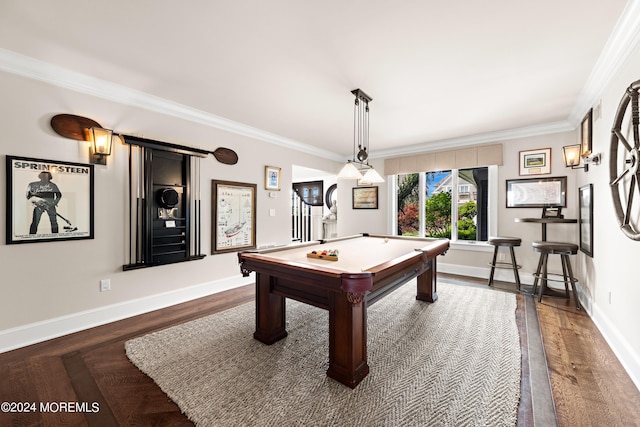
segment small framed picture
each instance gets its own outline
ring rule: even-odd
[[[378,209],[378,186],[372,187],[354,187],[352,190],[352,205],[353,209]]]
[[[6,244],[45,242],[67,240],[94,239],[94,166],[63,161],[7,156],[6,160],[7,188]]]
[[[519,175],[530,175],[551,174],[551,148],[545,148],[543,149],[539,149],[520,152],[520,163],[519,161],[520,168]]]
[[[265,166],[265,190],[273,190],[280,191],[281,187],[280,181],[281,173],[281,168],[272,166]]]
[[[581,123],[581,156],[584,157],[589,155],[592,151],[592,121],[593,111],[591,108],[587,113],[583,119]]]

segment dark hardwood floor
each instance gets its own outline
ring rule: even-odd
[[[192,425],[179,409],[152,381],[129,362],[124,352],[124,342],[132,338],[227,309],[253,300],[253,286],[246,286],[214,295],[9,352],[0,355],[0,402],[16,402],[22,414],[0,411],[0,425],[25,426],[97,425],[148,426],[152,425],[175,426]],[[517,316],[523,343],[532,330],[526,328],[526,305],[536,308],[548,365],[548,376],[551,386],[559,426],[640,426],[640,394],[588,316],[563,299],[545,298],[540,305],[529,296],[519,295]],[[534,425],[534,411],[530,392],[536,368],[544,367],[523,344],[523,388],[518,426]],[[485,286],[480,280],[443,275],[443,281],[475,286]],[[513,292],[514,284],[498,283],[494,288]],[[69,409],[81,410],[72,413]]]

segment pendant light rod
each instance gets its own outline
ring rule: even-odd
[[[368,162],[369,138],[369,103],[373,99],[360,89],[355,89],[350,92],[355,96],[354,111],[353,160],[348,160],[346,164],[337,176],[338,179],[358,179],[360,184],[370,184],[384,182],[384,178],[379,175]],[[363,178],[364,170],[366,173]]]
[[[357,161],[362,164],[367,164],[369,144],[369,107],[368,103],[373,99],[360,89],[356,89],[350,92],[355,96],[354,115],[354,133],[353,156],[353,162]],[[363,109],[361,104],[365,104]]]
[[[350,92],[356,96],[356,98],[363,100],[367,103],[373,100],[372,98],[360,89],[355,89]]]

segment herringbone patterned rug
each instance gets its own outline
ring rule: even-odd
[[[158,384],[192,421],[203,426],[512,426],[516,424],[520,390],[520,343],[515,319],[516,295],[485,289],[439,283],[439,300],[433,304],[415,300],[415,282],[410,282],[370,307],[368,311],[368,358],[370,373],[356,389],[352,390],[328,378],[325,373],[328,366],[328,312],[287,299],[287,338],[269,347],[251,338],[254,328],[254,304],[249,304],[126,342],[127,357]]]

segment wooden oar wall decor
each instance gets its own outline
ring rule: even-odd
[[[84,141],[88,141],[87,130],[93,127],[103,127],[97,122],[88,118],[70,114],[59,114],[52,117],[50,123],[53,130],[61,136],[71,139]],[[211,154],[221,163],[229,165],[235,165],[238,161],[238,155],[230,148],[220,147],[213,151],[191,148],[169,143],[162,144],[174,148],[183,148],[189,150],[196,150],[203,153]]]

